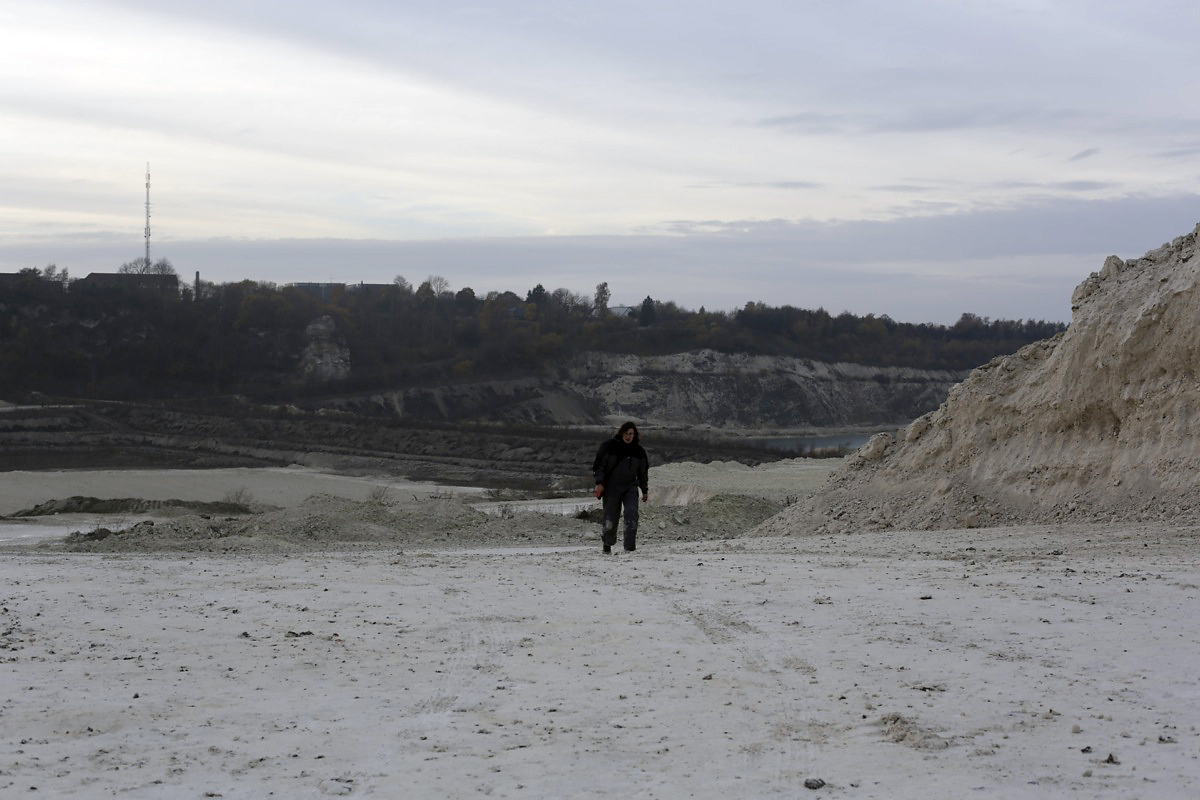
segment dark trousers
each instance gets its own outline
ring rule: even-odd
[[[634,483],[626,487],[606,487],[603,500],[604,516],[602,527],[602,543],[609,547],[616,544],[618,521],[623,509],[624,527],[624,550],[632,550],[636,549],[636,537],[638,525],[640,490],[638,485]]]

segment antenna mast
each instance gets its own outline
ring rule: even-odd
[[[150,255],[150,239],[151,235],[150,220],[151,213],[150,194],[150,176],[149,165],[147,162],[146,181],[146,202],[145,207],[146,211],[145,238],[145,267],[148,272],[151,266]]]

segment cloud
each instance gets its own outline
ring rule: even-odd
[[[1047,182],[1021,181],[1008,181],[998,182],[994,186],[1006,189],[1036,190],[1044,195],[1062,193],[1092,192],[1110,189],[1120,189],[1119,185],[1114,183],[1089,180],[1075,180],[1071,181]]]
[[[723,309],[754,300],[888,313],[900,319],[957,314],[1062,316],[1072,282],[1096,267],[1097,254],[1135,255],[1195,224],[1200,121],[1179,98],[1197,95],[1200,65],[1193,38],[1200,6],[1165,0],[1137,4],[880,2],[808,4],[771,0],[689,7],[624,0],[589,5],[533,0],[504,3],[298,0],[290,4],[213,0],[69,0],[41,3],[0,0],[0,178],[0,269],[58,263],[75,273],[113,268],[141,253],[143,167],[154,168],[154,248],[186,274],[198,269],[215,280],[389,280],[396,273],[439,273],[478,290],[542,283],[589,291],[606,274],[625,283],[634,302],[648,294]]]
[[[742,184],[746,186],[754,186],[786,190],[807,190],[823,188],[825,185],[821,183],[812,181],[792,180],[790,181],[776,181]]]
[[[803,135],[866,135],[890,133],[940,133],[962,131],[1021,128],[1026,129],[1060,130],[1066,127],[1085,128],[1094,122],[1092,115],[1077,111],[1060,109],[1044,111],[1033,108],[990,106],[964,107],[956,105],[952,107],[930,107],[918,109],[897,109],[884,113],[840,113],[804,112],[761,119],[756,122],[757,126]]]
[[[931,186],[908,183],[901,183],[897,184],[882,185],[871,187],[874,191],[904,193],[918,193],[929,192],[935,190]]]
[[[1098,181],[1080,180],[1074,181],[1066,181],[1050,184],[1049,186],[1057,190],[1072,192],[1090,192],[1099,191],[1112,188],[1117,188],[1116,184]]]
[[[740,187],[745,188],[764,188],[784,190],[810,190],[828,188],[825,184],[819,182],[804,180],[772,180],[774,181],[740,182],[723,182],[699,184],[694,184],[689,188],[704,189],[723,189]]]
[[[1200,145],[1185,147],[1164,151],[1152,154],[1154,158],[1173,160],[1190,160],[1200,156]]]
[[[799,112],[794,114],[770,117],[758,120],[755,124],[761,127],[781,130],[785,132],[809,135],[835,135],[864,130],[869,127],[869,119],[862,115],[838,114],[815,112]]]
[[[1109,200],[1051,199],[1018,207],[880,221],[859,220],[827,222],[775,220],[695,221],[676,220],[668,225],[673,234],[717,235],[800,245],[807,256],[832,260],[923,259],[942,261],[964,258],[1082,253],[1119,253],[1127,257],[1148,250],[1165,240],[1191,230],[1200,219],[1200,195],[1190,194],[1165,197],[1131,197]]]

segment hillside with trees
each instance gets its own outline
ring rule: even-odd
[[[193,286],[180,285],[168,270],[136,270],[72,281],[53,267],[7,275],[0,282],[0,380],[9,394],[29,392],[98,399],[180,398],[230,394],[287,395],[313,390],[312,379],[297,372],[310,323],[325,317],[332,321],[337,343],[348,352],[351,369],[338,380],[345,391],[429,385],[536,374],[573,355],[592,351],[650,356],[707,349],[723,353],[781,356],[884,367],[965,370],[1063,330],[1063,324],[1037,321],[993,321],[965,313],[954,326],[902,323],[884,316],[839,314],[752,302],[733,312],[682,309],[672,302],[648,297],[634,309],[610,309],[608,285],[600,284],[592,297],[538,285],[523,292],[493,292],[481,297],[468,287],[453,291],[445,277],[431,276],[414,288],[403,277],[382,285],[303,284],[284,286],[251,281]]]

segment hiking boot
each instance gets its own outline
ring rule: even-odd
[[[606,545],[603,545],[602,553],[605,554],[611,554],[612,550],[610,545],[604,544]]]

